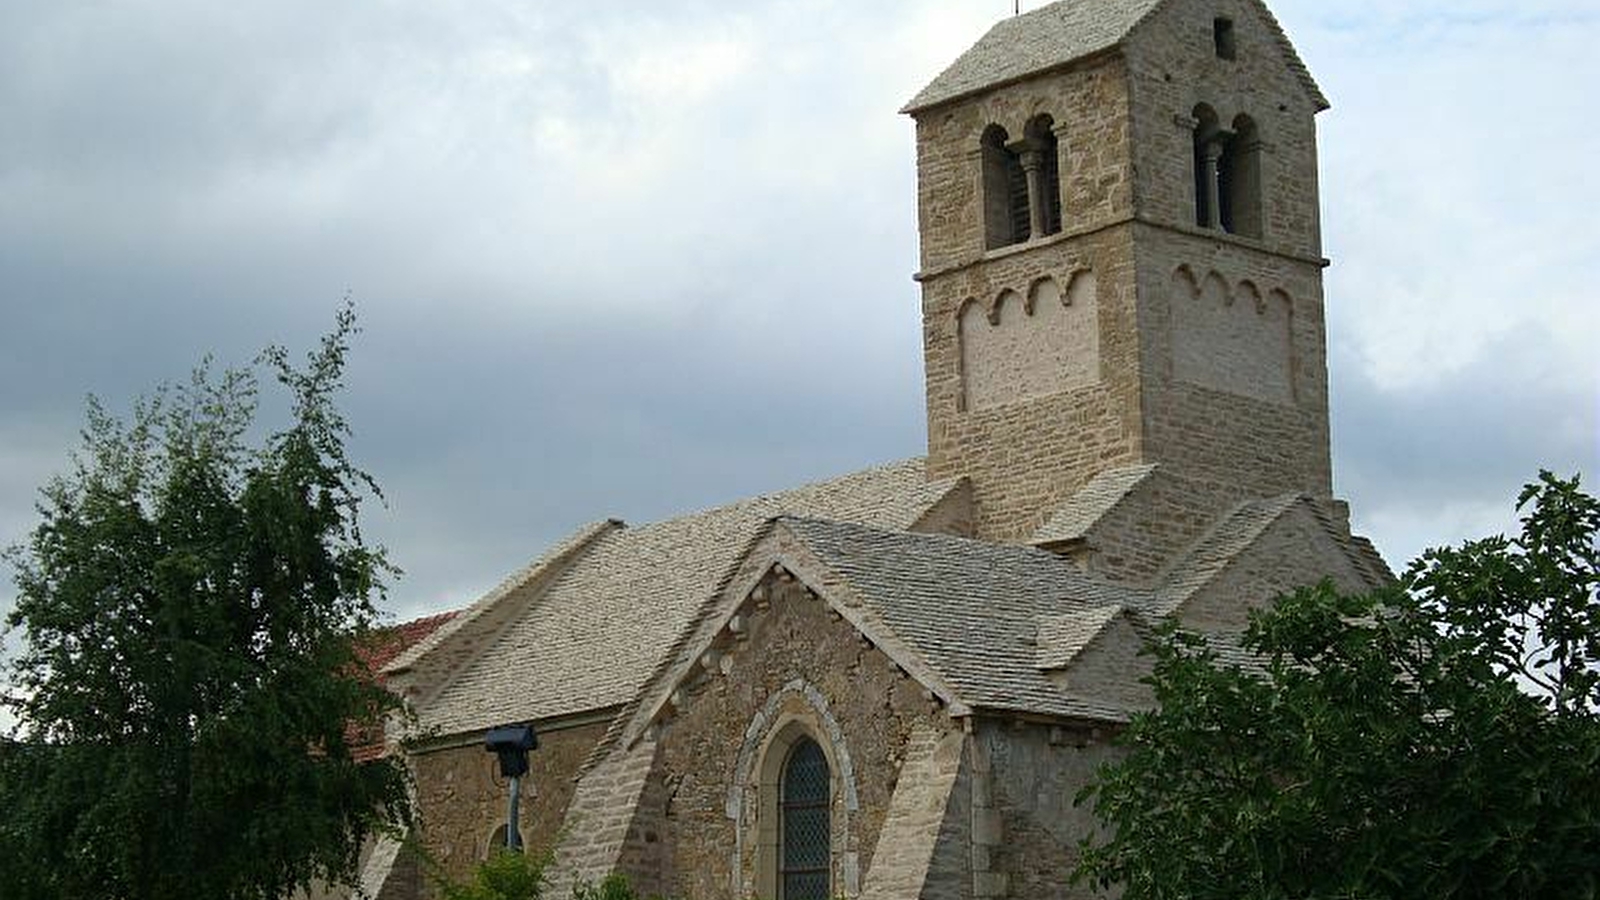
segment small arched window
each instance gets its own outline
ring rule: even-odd
[[[778,900],[828,900],[831,896],[831,833],[830,820],[831,774],[827,759],[817,742],[809,738],[803,738],[794,744],[784,765],[780,793],[780,888]]]

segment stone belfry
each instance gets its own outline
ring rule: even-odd
[[[1159,471],[1170,495],[1164,517],[1199,522],[1240,501],[1292,493],[1329,498],[1330,482],[1322,270],[1314,116],[1328,104],[1267,7],[1255,0],[1065,0],[1001,22],[906,105],[916,123],[930,478],[970,477],[978,538],[1029,542],[1087,488]]]

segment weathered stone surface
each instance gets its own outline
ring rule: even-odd
[[[758,825],[774,811],[763,808],[759,769],[764,748],[788,722],[799,722],[826,749],[838,780],[832,805],[836,844],[834,883],[847,889],[846,861],[858,873],[871,871],[879,837],[913,732],[936,735],[953,732],[954,725],[886,655],[860,642],[852,624],[828,614],[826,605],[794,584],[773,584],[767,610],[751,612],[748,637],[727,649],[729,673],[708,675],[689,688],[685,704],[662,725],[659,775],[664,801],[657,810],[664,863],[660,890],[670,895],[693,897],[763,896]],[[847,893],[859,892],[859,880]]]
[[[961,817],[964,807],[954,795],[959,786],[971,788],[962,780],[965,737],[961,732],[940,732],[918,726],[907,742],[906,755],[895,790],[889,802],[877,855],[861,894],[862,900],[911,900],[939,896],[962,897],[960,878],[946,878],[942,884],[929,885],[941,844],[945,844],[946,857],[960,861],[960,837],[965,830]]]
[[[422,847],[453,877],[462,877],[488,855],[491,835],[505,823],[509,796],[507,782],[499,776],[497,759],[483,748],[480,736],[462,745],[420,750],[412,755],[421,820],[419,836]],[[566,728],[550,722],[540,729],[540,748],[530,755],[530,773],[521,780],[521,832],[525,845],[536,850],[553,846],[571,803],[579,770],[606,730],[606,716],[598,721]]]

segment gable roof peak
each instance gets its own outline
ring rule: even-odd
[[[1001,20],[903,107],[901,113],[911,114],[1075,62],[1119,47],[1148,16],[1174,0],[1059,0],[1034,10]],[[1330,105],[1279,22],[1263,0],[1253,1],[1272,33],[1288,67],[1302,83],[1319,111]]]
[[[1143,17],[1166,0],[1060,0],[1040,8],[1001,20],[921,91],[900,111],[910,114],[1116,47]]]

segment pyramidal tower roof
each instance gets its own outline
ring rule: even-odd
[[[1120,45],[1144,18],[1170,0],[1061,0],[1035,10],[1001,20],[900,110],[910,114],[1074,62]],[[1320,110],[1329,104],[1271,12],[1258,2],[1258,6],[1272,28],[1290,66],[1303,81]]]

